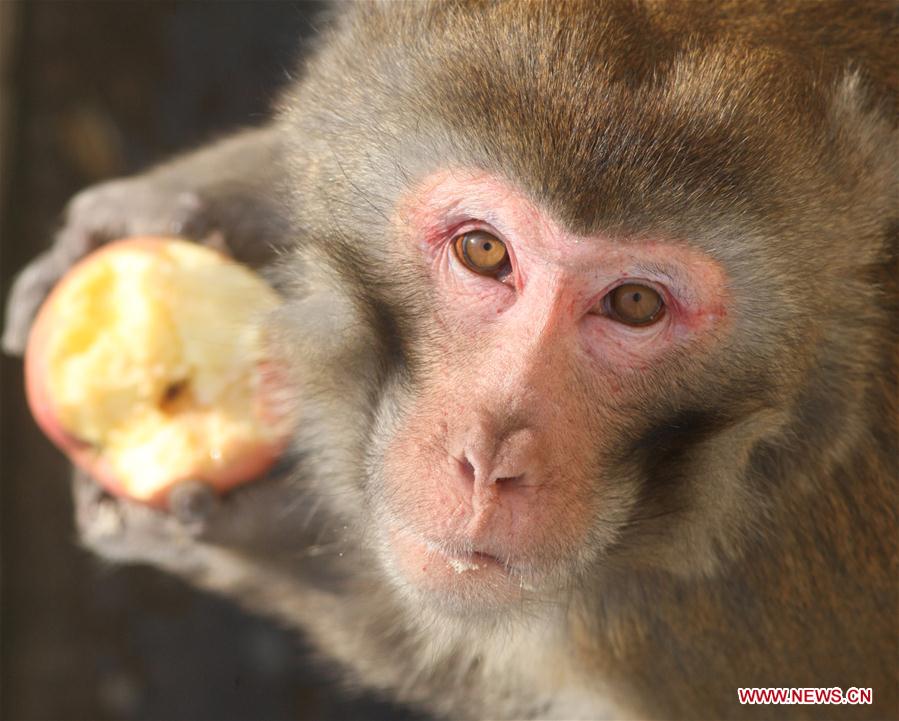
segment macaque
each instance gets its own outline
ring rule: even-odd
[[[897,239],[899,235],[899,13],[891,2],[472,2],[362,2],[337,9],[299,80],[284,92],[272,122],[133,177],[90,188],[74,198],[54,247],[23,271],[9,301],[5,348],[20,352],[36,305],[72,262],[108,239],[137,234],[177,234],[201,241],[218,233],[240,259],[268,270],[284,301],[265,321],[271,354],[286,363],[281,394],[297,415],[295,437],[275,472],[219,498],[189,484],[165,512],[107,494],[90,478],[75,478],[77,521],[83,543],[108,560],[151,563],[297,628],[344,669],[347,679],[435,716],[450,718],[895,718],[899,713],[899,568],[897,552]],[[872,705],[740,705],[737,690],[746,687],[871,688]]]

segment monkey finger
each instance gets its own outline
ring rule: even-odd
[[[73,495],[76,525],[82,545],[114,562],[155,564],[175,572],[185,572],[195,560],[190,548],[196,545],[194,529],[186,528],[183,522],[172,515],[139,503],[113,496],[82,471],[76,471],[73,476]]]
[[[125,233],[125,223],[116,221],[111,214],[112,200],[105,189],[111,184],[105,184],[79,193],[69,202],[65,214],[65,224],[56,235],[52,247],[40,255],[19,273],[8,296],[2,343],[3,350],[10,355],[23,355],[30,328],[43,301],[61,277],[79,260],[116,235]]]
[[[77,261],[107,242],[120,238],[139,235],[173,235],[194,238],[210,237],[208,243],[228,253],[222,234],[209,235],[209,225],[205,216],[205,205],[198,195],[153,178],[126,178],[103,183],[78,193],[67,205],[64,225],[56,236],[52,247],[23,269],[15,281],[8,299],[2,341],[3,351],[13,355],[21,355],[24,351],[30,327],[42,302],[56,283]]]
[[[13,284],[7,301],[2,340],[2,350],[8,354],[21,356],[24,352],[29,332],[41,304],[64,270],[55,251],[50,250],[42,254],[19,273]]]
[[[201,244],[211,248],[225,255],[233,256],[233,253],[227,242],[224,233],[218,230],[216,230],[209,233],[199,241]]]
[[[119,179],[106,182],[83,191],[73,198],[66,210],[66,227],[81,230],[86,236],[95,240],[94,247],[104,242],[128,236],[143,235],[184,235],[195,218],[203,214],[204,204],[196,193],[186,191],[151,176]]]
[[[172,488],[168,495],[168,503],[171,514],[184,525],[185,529],[200,534],[206,527],[208,521],[219,505],[219,499],[215,491],[206,483],[196,480],[187,480],[179,483]]]

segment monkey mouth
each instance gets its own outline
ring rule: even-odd
[[[498,556],[482,551],[458,551],[447,548],[442,544],[431,541],[425,540],[425,545],[430,552],[444,559],[447,564],[458,574],[479,570],[485,568],[496,566],[506,570],[511,570],[510,564],[503,562]]]
[[[396,571],[403,586],[413,588],[445,606],[455,600],[466,603],[479,602],[486,606],[496,606],[519,601],[525,593],[535,590],[537,575],[516,559],[505,557],[494,549],[425,538],[405,530],[388,530],[387,562]]]

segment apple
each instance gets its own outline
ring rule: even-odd
[[[172,238],[139,238],[112,242],[79,262],[66,274],[41,307],[30,334],[25,355],[26,391],[30,408],[41,430],[74,462],[114,494],[165,508],[169,490],[181,481],[201,481],[219,493],[261,476],[277,459],[287,443],[286,421],[273,401],[272,382],[277,364],[266,358],[260,319],[279,304],[278,294],[255,272],[214,249]]]

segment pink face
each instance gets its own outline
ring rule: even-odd
[[[425,266],[435,293],[424,362],[414,393],[393,413],[384,436],[376,498],[389,521],[383,540],[383,558],[401,586],[438,599],[496,604],[512,601],[532,590],[545,590],[584,560],[583,548],[611,543],[635,500],[636,488],[604,473],[603,458],[632,405],[652,392],[651,373],[678,352],[702,353],[725,322],[727,298],[723,269],[709,257],[679,242],[573,235],[511,186],[489,175],[456,171],[436,173],[402,200],[395,222],[397,263],[408,265],[410,254]],[[467,256],[463,236],[476,232],[474,245]],[[480,272],[498,258],[504,260],[500,268]]]

